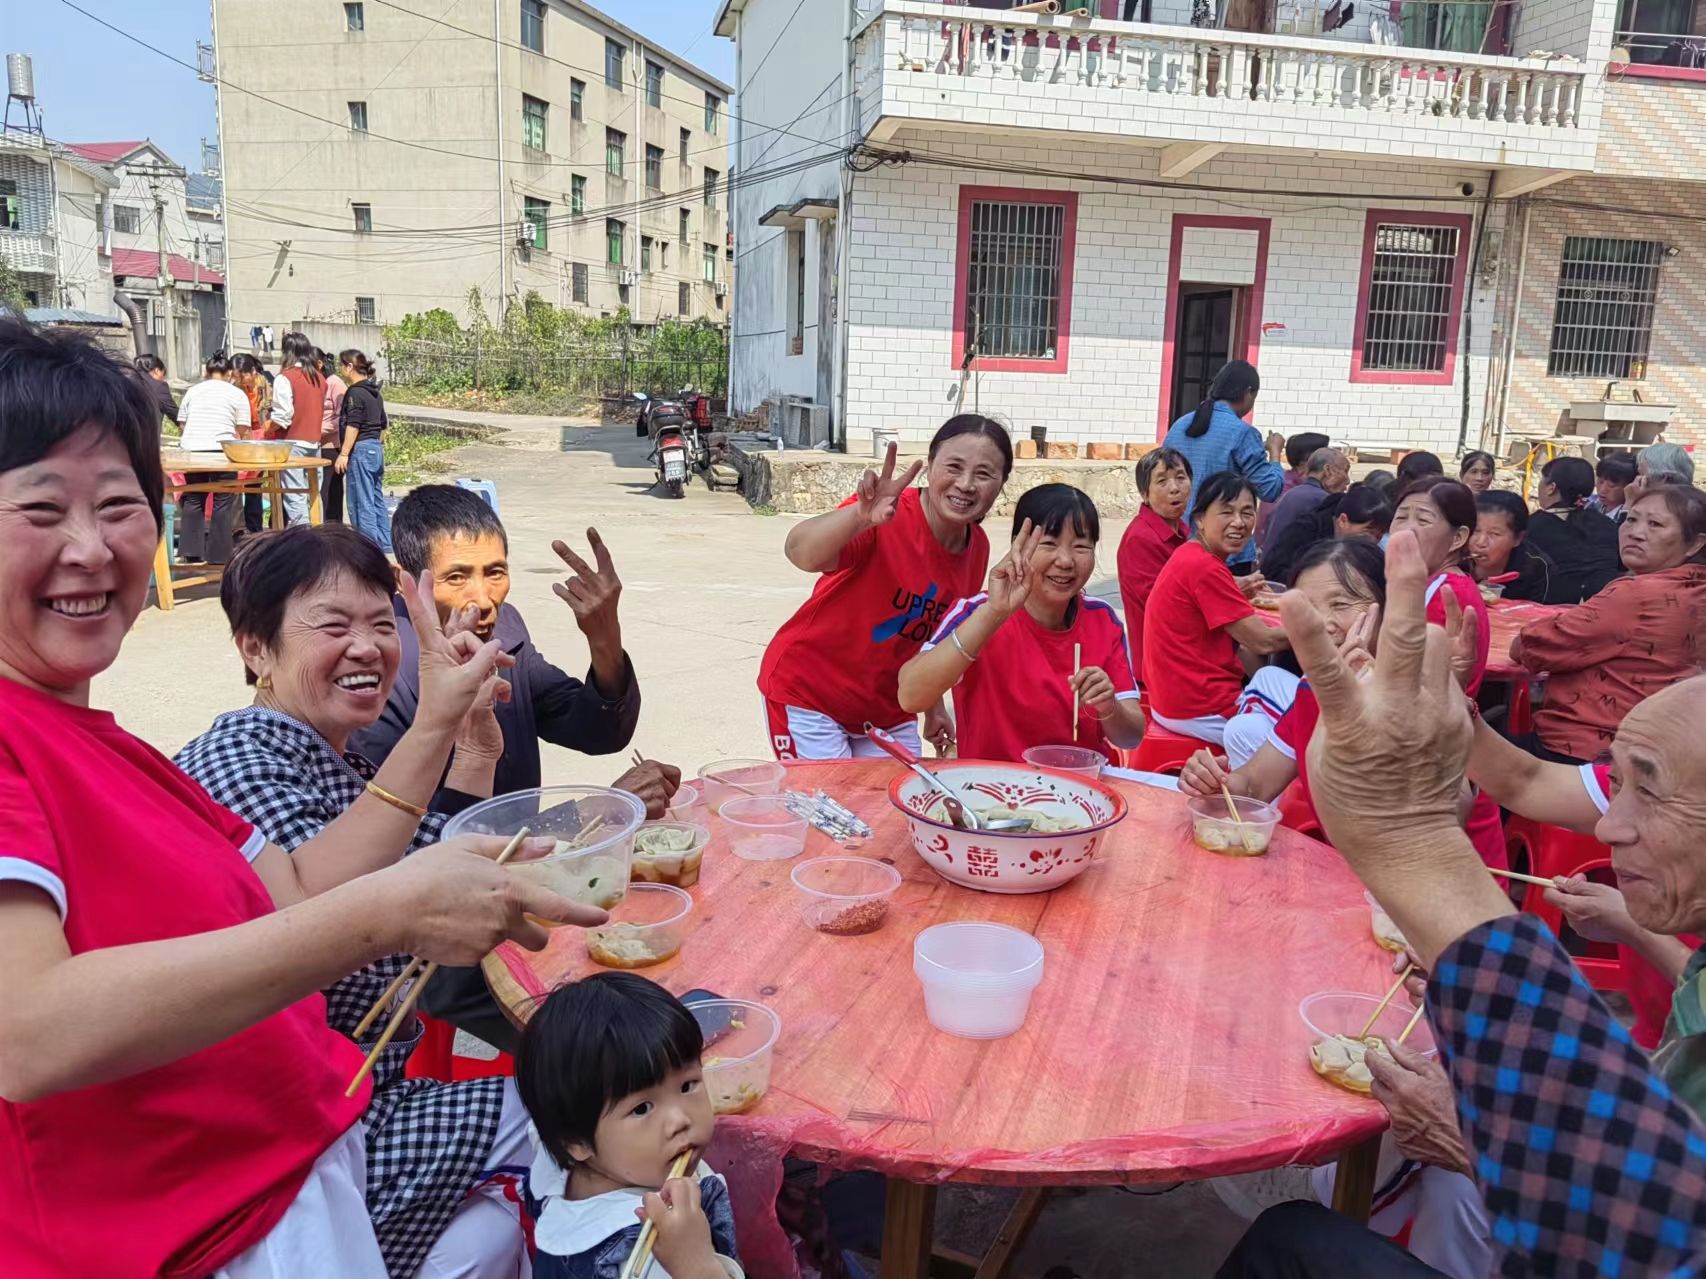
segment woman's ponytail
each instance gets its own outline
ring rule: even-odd
[[[1209,389],[1208,396],[1198,407],[1185,433],[1188,437],[1199,438],[1206,434],[1212,421],[1215,403],[1222,400],[1235,402],[1259,391],[1260,381],[1256,368],[1245,360],[1233,360],[1223,366],[1216,375]]]

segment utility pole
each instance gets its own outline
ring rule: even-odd
[[[500,294],[497,310],[497,321],[502,324],[509,297],[510,250],[507,225],[508,193],[505,180],[504,131],[504,115],[507,108],[504,98],[502,25],[499,0],[493,0],[497,162],[499,265]]]
[[[150,188],[153,195],[156,218],[158,263],[157,284],[162,298],[167,368],[183,374],[177,359],[174,298],[174,288],[167,251],[165,201],[157,179],[150,178]]]

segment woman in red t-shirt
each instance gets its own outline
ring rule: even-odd
[[[897,684],[900,668],[934,632],[950,604],[979,590],[988,565],[988,540],[980,527],[1012,469],[1012,445],[1004,427],[990,419],[968,413],[948,420],[930,442],[923,487],[910,487],[925,464],[916,462],[896,478],[894,446],[890,446],[881,475],[867,469],[855,494],[835,509],[802,522],[788,534],[785,553],[796,568],[821,574],[808,601],[780,628],[765,653],[759,676],[773,748],[779,759],[831,759],[880,754],[863,734],[866,722],[882,726],[917,752],[921,748],[917,722],[898,702]],[[942,754],[953,741],[953,724],[940,703],[926,715],[925,732]]]
[[[1065,484],[1044,484],[1025,492],[1016,505],[1011,553],[992,571],[987,592],[956,601],[928,644],[899,673],[899,697],[903,708],[926,710],[952,690],[961,757],[1018,761],[1030,746],[1076,743],[1110,756],[1115,747],[1135,747],[1143,736],[1144,720],[1123,627],[1108,603],[1082,594],[1096,566],[1099,518],[1092,500],[1080,490]]]
[[[1160,572],[1174,552],[1188,540],[1190,533],[1184,518],[1194,478],[1188,458],[1180,451],[1163,447],[1148,452],[1136,465],[1136,481],[1141,503],[1140,509],[1123,534],[1117,553],[1117,573],[1128,631],[1141,647],[1145,607]]]
[[[504,841],[461,839],[398,861],[442,773],[461,720],[496,671],[499,646],[447,639],[437,626],[429,581],[406,591],[439,692],[365,796],[320,836],[287,855],[88,701],[92,679],[111,667],[144,602],[163,519],[158,407],[132,371],[83,340],[0,321],[0,740],[0,1253],[8,1279],[125,1273],[187,1278],[325,1273],[376,1279],[386,1274],[365,1208],[361,1117],[369,1090],[348,1088],[363,1053],[327,1025],[323,987],[399,949],[451,964],[473,963],[507,937],[542,947],[548,934],[523,912],[568,922],[602,918],[491,865]],[[377,643],[350,618],[326,614],[315,629],[328,651],[340,633],[372,663]],[[346,680],[347,664],[330,662],[316,674],[354,697],[374,694]]]
[[[1199,487],[1191,515],[1193,536],[1171,556],[1159,574],[1145,610],[1143,644],[1145,681],[1155,722],[1175,732],[1222,745],[1229,720],[1237,711],[1246,673],[1239,650],[1261,657],[1290,647],[1283,629],[1258,619],[1249,596],[1263,585],[1260,576],[1252,573],[1243,585],[1231,572],[1226,562],[1245,548],[1253,534],[1257,513],[1256,493],[1249,481],[1237,473],[1223,472],[1207,478]],[[1284,701],[1289,706],[1289,689],[1296,681],[1287,675]]]

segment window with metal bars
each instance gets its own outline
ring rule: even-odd
[[[523,219],[531,247],[542,251],[548,248],[548,231],[550,211],[549,201],[529,196],[524,198],[524,208]]]
[[[370,203],[352,203],[351,207],[353,215],[354,229],[356,233],[371,233],[373,229],[372,211]]]
[[[606,160],[607,174],[619,178],[624,176],[626,135],[620,131],[606,128]]]
[[[683,282],[678,285],[678,315],[687,316],[691,311],[691,289],[689,283]]]
[[[358,296],[355,300],[357,323],[372,324],[376,323],[376,303],[373,297]]]
[[[571,176],[571,214],[576,216],[585,214],[586,196],[586,178],[582,175],[576,174]]]
[[[1059,202],[1042,203],[973,199],[970,210],[964,283],[966,345],[979,358],[1054,361],[1059,348],[1065,263],[1067,207]]]
[[[1424,374],[1445,372],[1452,343],[1451,322],[1463,231],[1455,225],[1379,222],[1375,227],[1361,347],[1361,371],[1369,373]]]
[[[584,305],[589,302],[589,266],[584,263],[576,263],[572,265],[571,280],[571,296],[573,302]]]
[[[1556,299],[1548,365],[1548,375],[1590,378],[1643,379],[1646,375],[1660,260],[1664,250],[1662,243],[1654,241],[1572,236],[1566,238]]]
[[[523,94],[522,99],[522,143],[525,148],[544,152],[546,146],[546,126],[548,105],[545,101]]]
[[[585,84],[581,80],[571,78],[570,85],[571,96],[570,109],[571,120],[578,122],[584,122],[584,98]]]

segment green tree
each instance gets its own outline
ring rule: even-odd
[[[4,260],[0,258],[0,307],[11,311],[21,318],[29,304],[26,297],[21,276]]]

